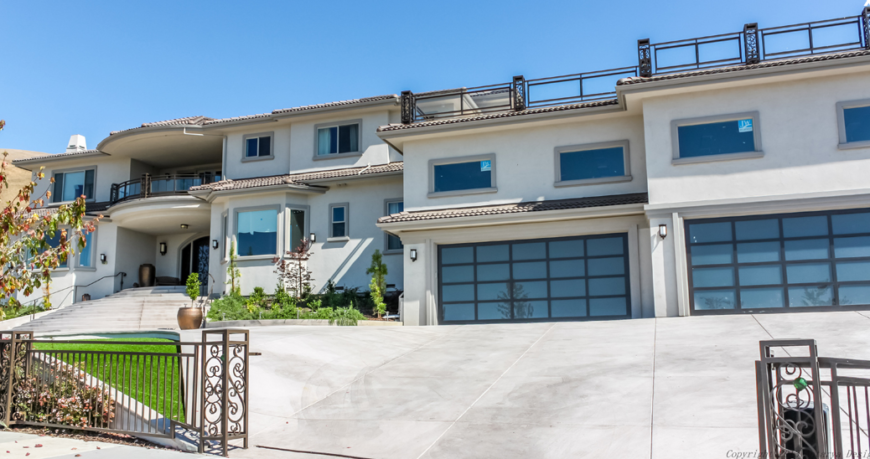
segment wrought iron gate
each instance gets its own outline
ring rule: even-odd
[[[115,345],[140,346],[141,352],[95,351],[76,349],[76,345],[107,344],[103,341],[75,341],[39,340],[29,331],[0,331],[0,419],[7,425],[26,425],[55,428],[111,432],[159,438],[175,438],[179,434],[196,441],[200,452],[216,446],[225,457],[231,440],[242,440],[244,449],[248,447],[249,355],[249,334],[247,330],[203,330],[202,342],[109,342]],[[169,352],[157,352],[145,346],[169,347]]]
[[[819,357],[815,340],[772,340],[760,342],[761,360],[756,362],[758,417],[759,427],[759,457],[778,459],[817,459],[821,458],[854,459],[868,457],[870,451],[870,361]]]

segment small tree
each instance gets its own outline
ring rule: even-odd
[[[191,273],[186,281],[186,293],[191,299],[191,307],[193,307],[194,301],[200,296],[201,288],[201,282],[198,277],[198,273]]]
[[[5,203],[0,203],[0,318],[5,317],[7,308],[18,309],[21,305],[16,296],[17,292],[28,296],[41,287],[47,291],[51,281],[52,271],[66,261],[76,245],[82,250],[86,244],[86,235],[95,230],[95,225],[102,215],[89,222],[84,221],[86,207],[85,196],[77,197],[73,203],[49,209],[44,208],[46,201],[52,194],[48,191],[34,199],[33,194],[37,183],[32,181],[21,189],[13,199]],[[0,186],[9,187],[6,157],[9,155],[4,151],[0,165]],[[44,296],[43,301],[45,309],[51,308],[50,297]],[[37,180],[44,180],[45,175],[41,167],[36,174]],[[47,240],[58,237],[56,246],[52,247]],[[6,124],[0,119],[0,132]]]
[[[274,258],[272,263],[276,263],[276,268],[275,272],[279,274],[279,280],[285,287],[289,286],[294,292],[294,299],[299,300],[304,292],[304,288],[313,280],[311,276],[312,272],[307,269],[305,263],[314,253],[310,250],[311,244],[308,239],[302,239],[300,245],[293,249],[286,252],[287,259]]]
[[[372,261],[371,266],[367,269],[366,273],[372,275],[372,279],[370,285],[370,294],[373,301],[375,310],[379,319],[386,311],[386,305],[384,301],[384,295],[386,288],[386,276],[388,272],[386,264],[382,261],[382,254],[376,249],[372,256]]]
[[[236,260],[237,258],[235,246],[235,242],[232,240],[229,255],[227,274],[231,280],[225,283],[231,285],[230,295],[237,296],[241,296],[240,291],[240,271],[237,267]],[[237,281],[239,281],[239,285],[237,287]]]

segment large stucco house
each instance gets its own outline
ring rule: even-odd
[[[345,287],[366,287],[366,268],[375,249],[383,251],[390,271],[388,282],[404,291],[403,318],[405,325],[546,320],[575,320],[870,308],[870,7],[856,17],[769,29],[749,23],[740,32],[669,43],[638,41],[638,58],[625,56],[631,67],[541,79],[515,77],[505,84],[420,93],[412,92],[288,109],[228,119],[193,117],[153,123],[111,134],[93,150],[16,161],[21,168],[44,166],[57,181],[55,196],[66,201],[70,182],[93,202],[91,212],[105,214],[89,247],[57,275],[55,290],[126,272],[123,288],[131,287],[140,264],[155,264],[158,276],[183,278],[188,272],[208,272],[213,294],[224,292],[227,250],[232,240],[239,249],[243,294],[258,285],[271,289],[276,283],[272,259],[312,235],[314,254],[309,262],[317,292],[329,281]],[[121,289],[119,276],[86,287],[93,298]]]

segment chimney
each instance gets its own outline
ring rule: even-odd
[[[77,134],[71,136],[69,142],[68,146],[66,149],[66,153],[70,153],[87,150],[86,141],[85,137],[81,135]]]

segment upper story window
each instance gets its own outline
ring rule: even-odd
[[[464,157],[430,160],[429,166],[430,182],[429,196],[431,197],[492,192],[497,191],[495,177],[495,154],[490,154]]]
[[[403,251],[403,243],[399,237],[385,232],[386,238],[386,244],[384,253],[398,253]],[[388,200],[386,203],[386,216],[403,212],[404,209],[403,200]]]
[[[315,159],[320,158],[343,154],[352,155],[360,153],[360,146],[361,120],[354,120],[334,123],[319,124],[315,126],[316,134],[316,146]]]
[[[249,160],[270,158],[274,157],[273,152],[272,141],[273,133],[260,133],[258,134],[250,134],[244,136],[245,154],[243,160]]]
[[[277,224],[278,208],[269,208],[265,209],[256,209],[237,211],[236,226],[237,252],[239,256],[273,255],[277,254]]]
[[[870,147],[870,99],[865,100],[846,102],[841,102],[837,104],[839,128],[839,144],[840,149],[861,148]]]
[[[85,170],[73,170],[54,173],[55,182],[52,197],[52,202],[60,202],[73,201],[83,195],[89,200],[94,200],[94,193],[95,169],[87,169]]]
[[[737,159],[762,156],[760,133],[759,117],[757,112],[737,114],[672,121],[673,162],[676,164],[683,163]]]
[[[629,164],[629,141],[622,141],[558,147],[555,150],[556,180],[555,186],[585,185],[589,184],[631,180]]]
[[[339,204],[330,204],[330,238],[345,238],[349,236],[348,218],[349,214],[349,206],[346,202]]]

